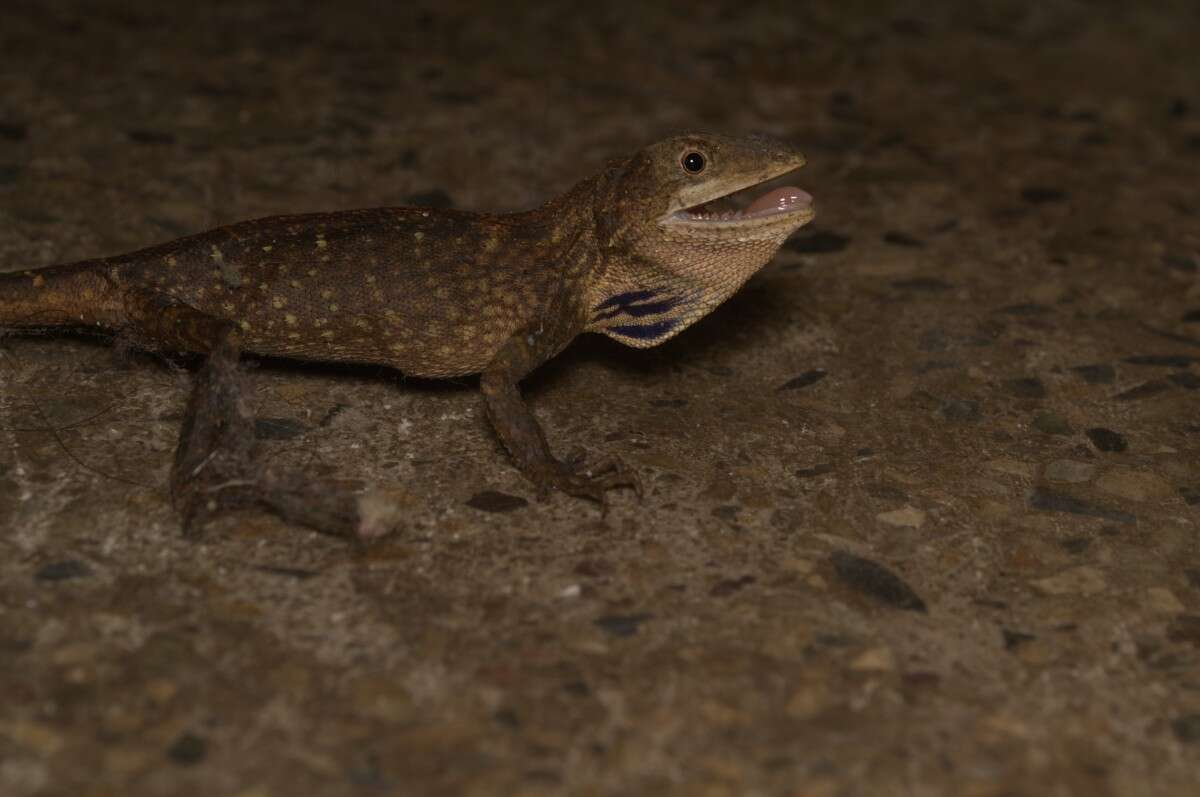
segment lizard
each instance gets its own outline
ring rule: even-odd
[[[799,187],[777,184],[806,161],[791,144],[769,137],[687,132],[646,146],[629,157],[610,160],[599,172],[535,209],[503,214],[400,207],[275,216],[231,224],[125,254],[0,274],[0,330],[101,328],[147,349],[201,354],[170,474],[171,495],[185,534],[194,534],[217,512],[253,504],[295,523],[349,536],[368,537],[386,530],[364,497],[259,462],[239,361],[242,353],[307,360],[382,365],[416,377],[448,378],[477,374],[487,419],[515,464],[543,496],[554,490],[606,504],[607,491],[628,486],[642,493],[639,475],[615,456],[587,465],[581,457],[556,459],[537,420],[520,393],[520,381],[584,332],[601,333],[634,348],[648,348],[670,339],[718,306],[773,257],[788,236],[815,217],[813,197]]]

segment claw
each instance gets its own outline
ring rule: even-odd
[[[586,459],[586,450],[581,447],[575,447],[569,452],[564,460],[564,464],[576,469],[582,466]]]
[[[537,482],[539,499],[543,499],[550,491],[555,489],[570,495],[594,501],[600,505],[602,515],[606,515],[609,507],[608,491],[623,487],[632,487],[640,499],[643,494],[642,484],[637,472],[627,466],[619,457],[611,456],[603,458],[592,467],[584,467],[581,455],[573,452],[564,462],[552,462]]]
[[[222,512],[243,508],[254,503],[255,490],[259,489],[256,481],[240,479],[223,479],[211,469],[204,469],[172,484],[172,499],[180,515],[183,537],[198,540],[209,521]]]

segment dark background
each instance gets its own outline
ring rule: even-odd
[[[560,794],[817,795],[1193,794],[1200,780],[1200,559],[1200,218],[1200,12],[1194,2],[891,2],[580,4],[164,3],[5,3],[0,13],[0,269],[13,270],[128,250],[235,220],[274,213],[416,203],[501,211],[534,206],[612,158],[675,130],[763,131],[797,141],[810,159],[799,181],[817,197],[818,218],[736,297],[681,337],[646,353],[583,339],[531,380],[528,389],[556,449],[620,453],[647,477],[646,501],[619,493],[607,515],[561,495],[539,504],[487,429],[471,380],[434,386],[380,371],[261,364],[252,371],[259,433],[275,458],[382,487],[406,517],[395,535],[364,549],[245,512],[214,524],[201,542],[182,541],[164,486],[189,380],[185,368],[93,338],[4,338],[0,354],[0,791],[6,795]]]

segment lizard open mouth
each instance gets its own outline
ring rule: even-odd
[[[677,221],[734,224],[750,221],[773,221],[780,216],[811,216],[813,212],[813,198],[807,191],[791,185],[773,185],[782,181],[777,179],[753,185],[703,203],[680,210],[672,215]]]

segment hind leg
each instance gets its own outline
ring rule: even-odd
[[[232,329],[219,329],[204,364],[197,375],[187,404],[170,477],[172,501],[180,513],[185,535],[196,536],[207,519],[217,512],[251,504],[261,475],[257,467],[257,445],[254,436],[253,418],[243,399],[242,376],[238,367],[239,354]]]
[[[235,325],[155,294],[132,296],[127,302],[135,334],[157,345],[204,353],[208,357],[196,377],[186,410],[170,478],[172,500],[181,515],[185,535],[197,537],[207,520],[220,512],[259,505],[286,520],[327,533],[355,537],[373,536],[388,530],[374,513],[363,513],[364,498],[333,482],[308,479],[299,471],[263,466],[254,430],[253,416],[245,401]]]

